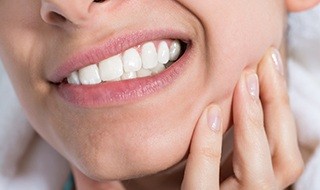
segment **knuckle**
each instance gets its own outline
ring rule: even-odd
[[[254,112],[253,111],[249,114],[248,115],[247,123],[252,126],[260,126],[260,127],[264,126],[264,124],[262,116],[262,111],[258,110]]]
[[[215,151],[214,149],[210,148],[202,148],[199,153],[199,155],[203,157],[205,160],[209,161],[216,160],[220,160],[221,156],[221,151]]]
[[[257,187],[261,187],[261,189],[266,190],[279,190],[280,188],[278,186],[274,177],[272,177],[264,179],[260,184],[259,183]]]
[[[284,187],[287,187],[297,181],[298,179],[302,174],[304,170],[304,163],[301,157],[298,158],[290,160],[292,161],[287,160],[286,164],[282,170],[282,174],[284,179],[283,184]]]
[[[279,188],[274,184],[276,183],[272,183],[269,181],[267,182],[265,182],[257,186],[256,188],[262,190],[279,190]]]
[[[280,189],[277,184],[275,179],[271,177],[267,177],[263,179],[262,178],[258,179],[253,179],[244,184],[241,189],[251,189],[268,190],[278,190]]]
[[[293,184],[294,182],[298,180],[298,178],[302,175],[304,168],[304,164],[302,160],[300,161],[298,161],[294,164],[290,166],[290,169],[288,173],[289,173],[287,181],[288,184],[287,185]]]

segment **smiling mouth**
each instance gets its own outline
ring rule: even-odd
[[[165,39],[165,40],[150,41],[145,43],[128,49],[123,52],[101,61],[98,63],[89,65],[72,72],[68,77],[63,80],[63,83],[66,83],[74,85],[96,85],[102,83],[128,80],[152,76],[156,75],[164,71],[177,61],[184,53],[186,51],[188,44],[180,40]]]
[[[170,30],[153,31],[149,31],[137,32],[110,39],[104,43],[82,52],[75,54],[54,71],[52,76],[49,77],[55,93],[60,100],[76,107],[91,108],[117,106],[136,102],[149,95],[159,92],[175,82],[186,69],[194,51],[194,46],[188,34],[183,33]]]

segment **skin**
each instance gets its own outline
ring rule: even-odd
[[[219,151],[221,135],[233,122],[240,127],[236,135],[257,138],[264,134],[262,153],[266,154],[266,147],[270,147],[268,154],[273,156],[294,155],[298,164],[293,170],[293,176],[283,177],[284,173],[288,167],[280,167],[284,160],[264,160],[257,165],[264,165],[266,171],[261,178],[268,176],[273,186],[282,188],[292,183],[301,171],[301,161],[297,146],[293,121],[287,101],[280,101],[285,116],[283,120],[269,110],[275,105],[266,94],[263,110],[260,105],[240,107],[250,101],[243,96],[242,81],[244,74],[258,71],[258,63],[270,46],[280,48],[284,40],[287,7],[299,10],[310,7],[319,1],[308,0],[304,4],[297,0],[280,1],[276,0],[229,1],[207,0],[195,3],[191,0],[170,0],[154,1],[150,0],[108,1],[101,3],[73,0],[68,2],[57,0],[30,1],[2,0],[0,10],[0,25],[5,27],[0,27],[0,56],[9,75],[30,123],[40,135],[71,163],[78,187],[122,187],[121,183],[109,181],[130,179],[157,173],[178,164],[189,153],[190,143],[202,138],[199,134],[203,110],[212,103],[219,107],[222,122],[220,131],[205,139],[211,139],[217,150],[213,155],[220,155]],[[77,50],[95,44],[117,32],[128,32],[155,27],[155,21],[159,27],[169,28],[173,26],[177,29],[187,31],[194,46],[193,54],[183,75],[171,85],[157,93],[151,95],[144,99],[120,106],[95,109],[86,109],[70,105],[58,98],[53,89],[55,88],[48,80],[49,72],[57,68],[58,64]],[[286,150],[276,129],[250,134],[240,131],[247,123],[246,117],[255,118],[252,125],[264,130],[262,112],[269,112],[264,121],[266,125],[273,126],[270,119],[275,117],[285,125],[290,122],[288,138],[292,149]],[[200,184],[196,182],[198,171],[190,168],[201,166],[202,154],[201,147],[206,144],[202,142],[191,146],[191,154],[197,162],[188,161],[183,188],[189,189]],[[252,157],[241,158],[241,147],[235,147],[235,158],[233,164],[237,169],[239,178],[247,183],[251,178],[246,177],[240,178],[239,174],[251,166]],[[217,179],[217,156],[213,156],[211,172]],[[258,109],[257,115],[252,115],[247,110]],[[282,97],[286,94],[283,89],[276,89]],[[263,86],[268,87],[273,85],[266,82],[265,74]],[[236,138],[236,141],[248,143],[246,139]],[[277,168],[274,173],[269,172],[273,167]],[[262,93],[269,94],[262,88]],[[167,11],[171,14],[160,14]],[[214,182],[215,188],[219,182]],[[173,187],[178,184],[175,180]],[[158,11],[153,11],[156,6]]]

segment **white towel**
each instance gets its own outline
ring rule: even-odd
[[[56,190],[61,189],[66,179],[69,172],[67,162],[54,150],[36,134],[27,121],[21,110],[19,103],[1,63],[0,64],[0,94],[5,100],[0,102],[0,190]]]
[[[320,99],[320,75],[318,74],[320,70],[320,7],[305,13],[291,14],[289,22],[290,26],[289,41],[289,94],[291,98],[292,107],[296,116],[297,120],[299,140],[306,160],[306,169],[301,177],[295,186],[295,190],[316,190],[320,189]],[[26,120],[6,74],[0,63],[0,94],[7,100],[0,102],[0,190],[22,190],[54,190],[61,189],[69,171],[68,169],[67,162],[34,132]]]
[[[304,158],[306,165],[305,171],[295,186],[296,190],[320,190],[320,106],[320,26],[320,5],[312,10],[304,13],[299,13],[291,14],[289,22],[290,26],[289,39],[289,50],[288,48],[289,58],[288,62],[289,66],[289,81],[290,85],[289,92],[291,99],[291,104],[296,117],[296,121],[298,126],[298,135]]]

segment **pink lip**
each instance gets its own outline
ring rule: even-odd
[[[95,85],[74,85],[63,83],[58,84],[56,89],[59,96],[65,101],[77,106],[84,107],[98,107],[118,105],[131,102],[138,99],[157,92],[171,84],[180,76],[183,71],[192,51],[192,44],[189,44],[187,49],[181,58],[167,69],[159,74],[153,76],[123,81],[111,82],[107,82]],[[163,31],[161,32],[139,32],[112,40],[101,46],[90,50],[84,53],[72,57],[67,62],[57,69],[54,75],[52,76],[51,81],[58,83],[68,76],[72,72],[90,64],[96,63],[113,55],[120,53],[129,48],[140,44],[147,41],[170,38],[173,39],[178,39],[186,41],[190,40],[184,35],[177,32]]]
[[[95,85],[73,85],[65,83],[60,84],[57,89],[58,94],[65,100],[70,103],[82,107],[94,107],[113,106],[131,102],[138,99],[157,92],[171,84],[176,79],[180,76],[184,69],[192,51],[192,47],[189,47],[181,58],[167,69],[161,73],[150,77],[140,78],[129,80],[114,82],[108,82]]]
[[[189,39],[186,34],[182,33],[178,31],[166,30],[160,30],[154,31],[143,31],[133,32],[127,35],[123,35],[119,37],[113,38],[107,41],[101,45],[95,46],[85,51],[83,51],[72,56],[68,59],[59,67],[55,70],[51,76],[49,76],[49,81],[55,83],[59,83],[69,76],[72,72],[89,65],[97,63],[112,56],[120,53],[130,48],[141,44],[145,42],[154,40],[171,39],[179,39],[184,41],[188,41]]]

